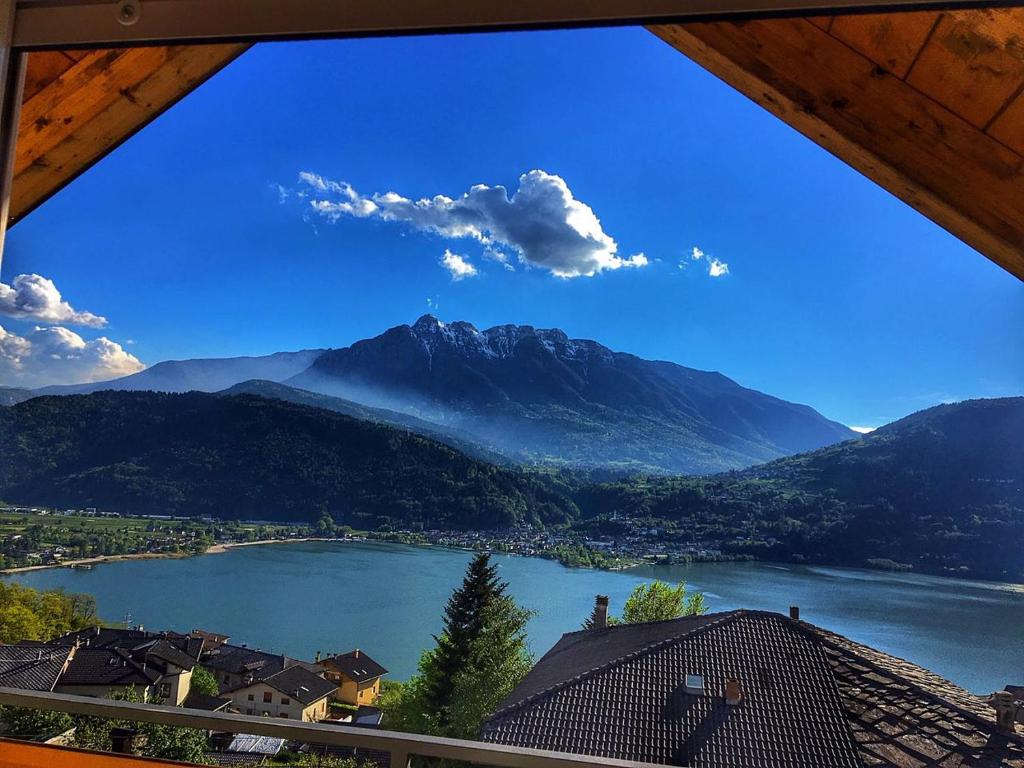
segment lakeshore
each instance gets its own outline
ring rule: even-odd
[[[106,555],[48,563],[44,564],[0,569],[0,575],[7,575],[59,568],[79,568],[107,563],[135,560],[177,559],[215,554],[222,554],[236,548],[263,545],[293,543],[337,541],[344,541],[344,539],[321,537],[298,537],[300,538],[266,539],[253,541],[216,543],[199,552],[165,553],[137,553],[117,555]]]
[[[4,577],[35,588],[87,593],[96,597],[102,619],[116,625],[128,612],[147,627],[188,632],[197,627],[230,635],[236,641],[301,658],[354,647],[364,648],[392,672],[393,679],[405,679],[415,671],[420,652],[431,644],[447,597],[460,582],[471,552],[437,546],[413,546],[366,541],[297,541],[286,547],[250,545],[225,548],[218,556],[114,561],[92,570],[64,568],[23,572]],[[703,592],[712,611],[742,607],[787,612],[789,605],[799,605],[806,620],[927,667],[975,692],[986,693],[1011,681],[1003,678],[1024,667],[1024,586],[941,577],[851,569],[742,562],[641,566],[621,572],[565,567],[551,560],[495,554],[494,559],[518,602],[538,612],[529,625],[530,646],[538,656],[565,632],[579,629],[598,593],[610,595],[613,614],[619,612],[634,585],[654,579],[686,582],[690,590]]]

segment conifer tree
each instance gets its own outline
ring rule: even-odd
[[[525,627],[532,613],[518,606],[507,593],[507,584],[501,580],[487,553],[478,553],[471,562],[461,586],[453,592],[445,608],[443,630],[436,638],[436,646],[421,655],[418,672],[387,707],[387,727],[461,738],[474,738],[484,720],[529,670],[533,660],[527,649]]]

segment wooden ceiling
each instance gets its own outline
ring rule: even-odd
[[[10,212],[12,221],[17,221],[244,51],[248,45],[232,44],[34,52],[29,54],[19,124]]]
[[[1024,281],[1024,11],[1022,7],[948,12],[921,12],[659,25],[649,30]],[[20,124],[11,210],[16,221],[246,49],[244,44],[130,48],[30,53]]]
[[[652,26],[651,31],[816,142],[1020,278],[1024,280],[1024,8],[1009,8],[939,13],[920,12]]]

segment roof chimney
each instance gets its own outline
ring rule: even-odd
[[[800,611],[799,606],[795,606],[790,606],[789,611],[789,617],[793,620],[800,620]]]
[[[319,663],[321,659],[321,651],[317,650],[315,657],[315,663]]]
[[[359,658],[360,654],[360,651],[357,647],[354,652],[354,658]]]
[[[609,597],[605,595],[596,595],[595,604],[590,621],[590,629],[594,630],[605,629],[608,625],[608,619]]]
[[[742,697],[742,692],[740,680],[736,678],[728,678],[726,682],[725,691],[725,700],[728,705],[733,706],[740,704]]]
[[[1019,706],[1011,692],[1003,690],[995,692],[989,697],[988,702],[995,710],[996,725],[1000,730],[1014,732],[1017,713]]]

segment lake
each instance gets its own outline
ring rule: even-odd
[[[48,569],[6,577],[39,589],[59,588],[95,595],[102,618],[111,622],[123,621],[126,612],[147,628],[183,631],[198,628],[230,634],[233,641],[302,658],[360,647],[389,669],[393,678],[404,679],[414,672],[420,651],[432,643],[447,596],[459,584],[471,553],[459,550],[361,542],[306,542],[235,548],[224,553],[183,559],[121,561],[99,565],[94,570]],[[610,595],[612,612],[617,614],[634,585],[654,578],[686,582],[691,589],[703,591],[712,611],[744,607],[786,612],[791,604],[800,606],[801,618],[925,666],[977,693],[987,693],[1009,683],[1024,683],[1024,586],[837,568],[741,563],[724,563],[644,567],[622,572],[570,569],[543,559],[496,555],[495,560],[518,602],[537,611],[530,625],[530,644],[539,657],[565,632],[579,629],[598,593]]]

